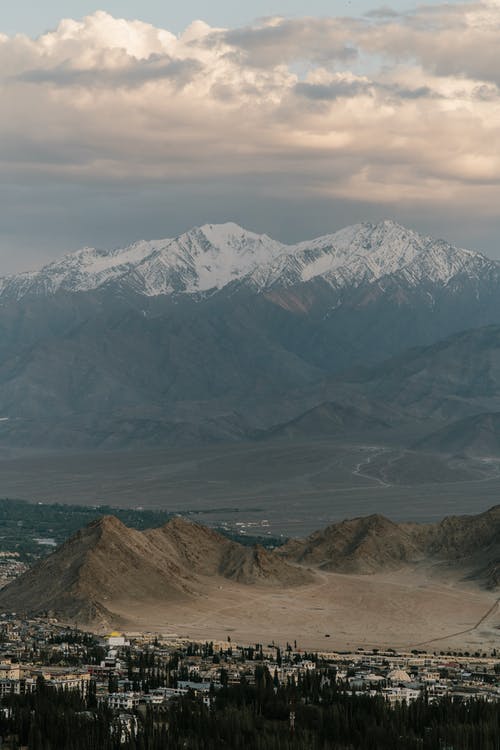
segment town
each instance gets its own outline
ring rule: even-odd
[[[148,717],[158,724],[172,706],[177,705],[184,699],[204,707],[210,712],[222,692],[242,688],[259,690],[259,683],[275,694],[294,687],[317,685],[316,701],[321,704],[321,688],[333,689],[350,701],[371,699],[384,702],[388,709],[424,701],[428,707],[446,701],[464,705],[477,702],[495,705],[497,716],[500,697],[500,657],[495,651],[482,653],[373,650],[309,652],[296,643],[233,644],[229,633],[225,642],[196,642],[172,633],[125,634],[115,631],[101,637],[50,619],[22,619],[14,614],[0,616],[0,695],[3,713],[4,747],[21,747],[7,731],[13,715],[13,703],[43,690],[46,697],[77,694],[86,710],[77,713],[91,720],[103,712],[108,718],[113,746],[134,747]],[[314,702],[300,691],[287,705],[287,732],[296,730],[297,705]]]

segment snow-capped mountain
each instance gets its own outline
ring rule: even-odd
[[[51,295],[60,290],[78,292],[94,290],[114,283],[145,296],[210,293],[237,281],[259,292],[278,287],[288,287],[320,277],[337,289],[346,286],[355,287],[397,274],[410,286],[426,281],[445,286],[456,276],[464,275],[474,278],[498,272],[500,265],[478,253],[454,247],[444,241],[423,236],[392,221],[384,221],[378,224],[361,223],[341,230],[335,233],[293,245],[283,244],[264,234],[258,235],[234,224],[208,225],[193,229],[173,239],[138,242],[125,248],[106,251],[87,248],[70,254],[38,271],[0,278],[0,296],[11,299],[20,299],[28,295]]]
[[[448,420],[498,410],[500,318],[500,263],[409,230],[389,220],[376,224],[359,224],[314,240],[288,245],[230,224],[201,226],[173,239],[143,242],[109,252],[87,248],[66,256],[38,271],[0,279],[0,448],[108,448],[247,439],[283,428],[282,435],[308,430],[320,434],[377,429],[405,419],[408,410],[419,419]],[[395,355],[399,358],[374,369],[375,386],[365,384],[367,368]],[[438,342],[451,336],[446,356],[436,358]],[[460,334],[475,327],[478,335]]]

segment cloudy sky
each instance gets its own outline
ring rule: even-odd
[[[288,241],[326,233],[352,222],[390,217],[416,228],[500,257],[500,67],[497,62],[500,37],[500,2],[413,5],[374,6],[363,0],[340,3],[312,0],[253,2],[252,14],[230,2],[183,2],[181,10],[166,2],[103,2],[99,10],[83,0],[39,2],[20,0],[0,13],[0,79],[2,107],[0,122],[0,274],[31,267],[82,245],[115,246],[142,238],[172,236],[196,224],[229,220]]]

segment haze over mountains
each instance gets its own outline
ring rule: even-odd
[[[231,224],[202,226],[173,239],[139,243],[114,251],[83,250],[69,255],[39,271],[0,279],[0,445],[12,449],[118,448],[303,435],[345,435],[405,428],[411,445],[423,436],[412,432],[416,422],[430,419],[428,433],[441,429],[454,420],[500,411],[499,389],[500,299],[500,263],[404,228],[389,220],[378,224],[361,224],[291,247]]]

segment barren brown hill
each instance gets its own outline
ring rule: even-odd
[[[153,624],[164,628],[169,621],[201,633],[210,628],[241,630],[249,635],[260,633],[271,610],[276,627],[292,636],[290,618],[293,610],[295,627],[306,627],[310,632],[329,627],[329,616],[342,617],[347,633],[360,613],[354,604],[367,600],[367,633],[372,633],[374,618],[379,618],[379,637],[382,642],[397,610],[401,628],[416,627],[420,612],[418,600],[426,607],[438,588],[451,609],[441,612],[440,607],[420,625],[426,633],[459,632],[450,621],[461,618],[460,591],[464,591],[472,608],[464,623],[468,626],[492,607],[492,591],[499,586],[500,552],[500,505],[476,516],[449,517],[436,524],[397,524],[380,515],[341,521],[302,540],[293,540],[273,553],[258,546],[244,547],[211,529],[177,517],[162,527],[142,532],[128,528],[114,517],[104,517],[88,526],[0,592],[0,609],[29,614],[49,613],[61,619],[99,627],[125,625],[149,629]],[[299,596],[293,589],[302,585]]]
[[[290,540],[278,553],[286,559],[330,571],[363,574],[401,568],[406,564],[423,563],[442,563],[491,587],[498,585],[498,570],[500,566],[500,506],[496,506],[485,512],[474,516],[450,516],[435,524],[395,523],[380,515],[375,515],[341,521],[314,533],[305,539]]]
[[[168,550],[169,557],[177,562],[180,567],[184,567],[196,574],[207,576],[221,576],[244,584],[283,585],[299,585],[311,581],[311,574],[298,567],[289,565],[282,559],[258,545],[250,547],[239,544],[205,526],[187,521],[177,516],[162,527],[144,532],[152,544],[164,552]]]
[[[424,545],[426,550],[434,556],[452,561],[476,556],[482,554],[492,559],[496,556],[500,559],[500,504],[478,515],[448,516],[437,524],[432,524],[414,527],[414,534],[419,540],[419,544]]]
[[[108,605],[118,598],[151,598],[160,594],[173,600],[192,596],[194,579],[187,569],[183,569],[159,548],[152,548],[146,536],[140,532],[127,527],[116,518],[109,516],[94,522],[78,532],[54,552],[36,565],[1,592],[3,609],[10,608],[19,612],[38,613],[44,612],[62,614],[67,619],[77,619],[85,621],[106,620],[109,616]]]
[[[410,530],[405,526],[399,525],[380,515],[376,514],[370,516],[344,520],[314,533],[304,540],[291,540],[279,552],[284,558],[326,570],[347,573],[371,573],[383,569],[401,567],[402,563],[408,562],[418,556],[418,550]]]
[[[251,548],[236,545],[228,549],[221,563],[221,571],[225,577],[236,582],[248,585],[255,584],[279,587],[289,587],[312,582],[314,576],[307,570],[290,566],[283,567],[283,559],[258,545]]]
[[[71,619],[91,623],[116,621],[114,606],[128,602],[171,604],[198,598],[205,588],[204,578],[224,577],[248,585],[256,583],[268,586],[294,586],[312,581],[312,574],[258,547],[249,548],[232,541],[208,528],[179,518],[174,519],[161,528],[141,532],[127,527],[114,517],[109,516],[96,521],[77,533],[54,552],[0,592],[0,608],[32,614],[51,613],[66,620]]]

